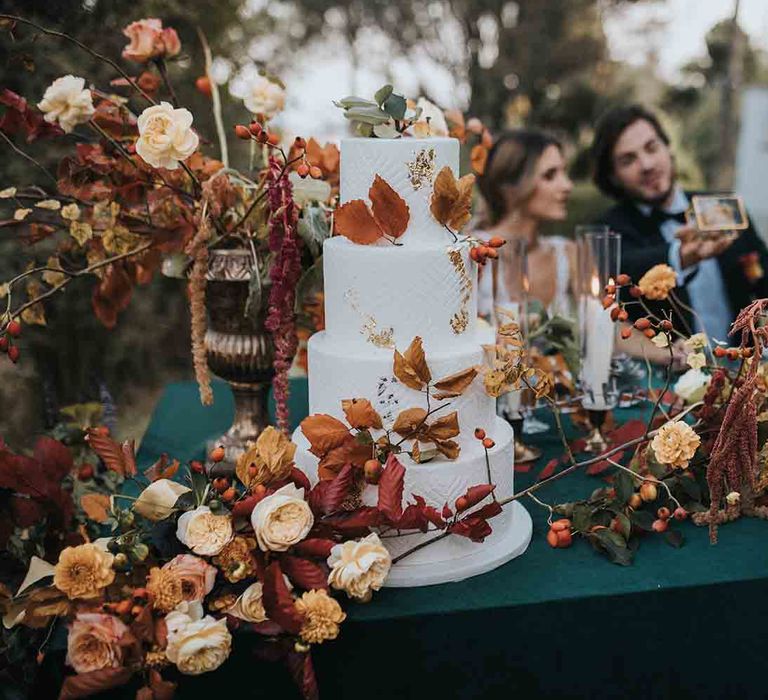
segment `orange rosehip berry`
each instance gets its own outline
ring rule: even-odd
[[[666,520],[671,516],[671,511],[666,507],[660,507],[657,511],[657,516],[659,519]]]
[[[615,297],[611,295],[607,295],[603,298],[602,303],[603,309],[607,309],[611,307],[615,302]]]
[[[753,356],[754,352],[754,347],[747,347],[741,349],[741,357],[745,359],[747,359]]]
[[[566,548],[572,545],[572,534],[570,530],[561,530],[556,533],[558,544],[557,543],[558,548]]]
[[[198,460],[191,460],[190,463],[190,468],[192,472],[201,474],[205,471],[203,463]]]
[[[368,459],[364,465],[364,476],[367,483],[376,485],[381,477],[383,469],[381,463],[376,459]]]
[[[713,354],[718,358],[724,358],[727,354],[727,350],[721,346],[716,346],[713,351]]]
[[[222,492],[221,499],[226,502],[231,501],[235,499],[237,495],[237,490],[231,486]]]
[[[615,295],[616,291],[616,285],[611,283],[609,283],[604,287],[605,294],[610,295]]]
[[[639,330],[643,330],[647,329],[651,327],[651,321],[647,318],[643,317],[636,320],[634,324],[634,327]]]
[[[652,523],[652,527],[654,531],[660,533],[666,531],[668,528],[668,520],[658,519]]]
[[[546,538],[549,545],[554,548],[558,548],[558,533],[551,529],[547,533]]]
[[[133,599],[148,599],[149,595],[149,591],[144,587],[140,587],[133,590],[132,595]]]
[[[479,440],[483,440],[486,436],[486,434],[485,430],[479,427],[477,428],[476,428],[474,432],[475,438]]]
[[[621,338],[626,340],[630,338],[632,334],[632,329],[629,327],[623,327],[620,333]]]
[[[613,322],[617,321],[620,312],[620,308],[618,306],[614,306],[611,310],[610,313],[610,317]]]
[[[628,312],[624,309],[620,309],[618,316],[618,320],[622,322],[624,322],[628,320],[629,316]]]
[[[266,494],[266,488],[263,484],[259,484],[252,487],[251,490],[251,494],[257,497],[264,497]]]
[[[280,138],[278,134],[273,132],[270,132],[267,137],[267,141],[269,145],[273,146],[277,146],[280,142]]]
[[[491,449],[496,446],[494,440],[489,437],[487,437],[482,440],[483,447],[486,449]]]
[[[466,497],[461,496],[455,500],[455,509],[457,512],[461,512],[465,510],[469,507],[469,503]]]
[[[630,284],[632,280],[630,276],[624,273],[618,275],[616,280],[617,284],[622,286]]]
[[[229,488],[230,484],[229,479],[226,477],[220,476],[213,479],[212,483],[213,487],[217,492],[221,493],[225,491]]]
[[[687,511],[682,507],[677,507],[674,512],[673,516],[676,520],[681,521],[686,519],[688,515]]]
[[[550,529],[555,530],[553,531],[557,532],[564,530],[570,530],[572,524],[570,520],[571,519],[563,518],[555,521],[550,525]]]
[[[9,335],[14,338],[21,336],[21,324],[15,320],[11,320],[7,325],[6,330]]]
[[[262,125],[258,121],[254,121],[249,124],[249,130],[252,135],[258,137],[262,133],[263,129]]]
[[[492,236],[488,242],[488,246],[495,248],[499,248],[506,244],[506,240],[499,236]]]
[[[489,258],[493,259],[497,259],[499,254],[498,255],[498,251],[494,248],[490,247],[486,247],[486,256]]]
[[[9,347],[9,341],[7,336],[1,336],[0,339],[0,352],[6,353]]]
[[[206,76],[199,76],[195,81],[195,86],[198,91],[204,95],[208,97],[212,97],[212,91],[210,79]]]
[[[304,162],[298,165],[296,170],[298,175],[302,178],[306,178],[310,172],[310,168],[308,164]]]
[[[634,298],[639,298],[643,296],[643,293],[641,289],[637,286],[634,286],[630,287],[629,292],[630,296]]]
[[[218,446],[212,450],[209,456],[211,461],[216,462],[221,462],[225,457],[225,451],[223,446]]]
[[[103,426],[98,426],[94,428],[94,431],[99,435],[104,436],[108,436],[110,435],[110,431],[108,427],[101,425]]]
[[[659,325],[662,330],[669,331],[673,330],[673,326],[672,322],[666,319],[665,319],[661,321]]]
[[[235,133],[238,138],[245,140],[250,140],[251,136],[251,133],[247,127],[243,125],[235,125]]]
[[[633,493],[630,497],[628,501],[628,505],[634,509],[638,508],[642,505],[643,501],[642,497],[637,493]]]
[[[738,349],[734,348],[728,348],[727,352],[727,356],[729,360],[734,360],[738,359],[739,355],[740,354]]]
[[[656,336],[656,332],[651,328],[649,328],[643,331],[643,332],[646,337],[650,339],[652,339]]]
[[[472,247],[470,250],[470,257],[473,261],[478,263],[480,262],[480,258],[479,247]]]
[[[309,172],[310,176],[314,179],[321,179],[323,174],[321,168],[317,166],[311,166]]]
[[[262,144],[266,144],[268,141],[269,136],[267,131],[266,130],[262,130],[256,137],[257,141]]]
[[[656,500],[658,494],[656,486],[652,483],[646,480],[641,486],[639,492],[641,499],[646,502],[650,502]]]

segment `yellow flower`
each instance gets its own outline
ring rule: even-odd
[[[335,599],[328,595],[325,589],[306,591],[295,603],[296,610],[305,618],[299,634],[306,643],[320,643],[325,640],[334,639],[339,635],[339,625],[346,617],[339,604]]]
[[[257,547],[256,538],[238,535],[229,542],[213,560],[223,573],[226,579],[232,583],[236,583],[256,574],[256,561],[251,551]]]
[[[102,550],[94,544],[84,544],[74,547],[67,547],[61,553],[54,574],[54,585],[71,599],[97,597],[101,589],[111,584],[116,576],[112,566],[114,556],[110,553]]]
[[[686,468],[690,460],[694,455],[701,441],[700,436],[687,424],[681,421],[670,421],[662,426],[651,442],[651,447],[657,460],[661,463],[680,468]]]
[[[676,274],[671,266],[664,264],[658,264],[653,267],[647,272],[643,276],[638,282],[638,286],[645,297],[651,300],[666,300],[670,292],[676,285]]]
[[[250,445],[248,450],[239,457],[236,468],[237,476],[247,487],[251,488],[257,485],[285,479],[289,474],[293,463],[296,447],[282,432],[269,425],[258,437],[255,443]],[[248,470],[251,465],[255,467],[255,472],[252,477]]]
[[[152,598],[152,604],[155,609],[162,612],[169,612],[175,608],[183,599],[182,583],[181,578],[177,573],[172,570],[154,567],[150,571],[146,587]]]

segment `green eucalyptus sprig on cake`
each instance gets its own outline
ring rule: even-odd
[[[354,123],[358,135],[366,137],[389,138],[398,138],[413,124],[418,120],[421,113],[421,108],[410,108],[405,97],[399,94],[395,93],[392,85],[388,84],[376,91],[373,100],[354,96],[349,96],[333,103],[344,111],[344,117]]]

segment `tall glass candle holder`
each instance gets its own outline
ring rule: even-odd
[[[601,429],[607,413],[618,404],[618,394],[612,370],[612,364],[616,328],[610,317],[611,307],[604,308],[603,300],[606,296],[606,286],[614,283],[619,273],[621,252],[621,237],[604,226],[581,227],[576,228],[577,242],[577,264],[578,268],[577,291],[580,339],[581,343],[581,368],[579,383],[583,406],[588,412],[593,429],[587,439],[587,451],[601,452],[608,446]]]
[[[515,323],[519,326],[522,345],[518,351],[524,354],[528,351],[528,295],[527,248],[525,239],[513,239],[500,249],[499,259],[491,267],[494,303],[493,312],[493,321],[497,330],[508,323]],[[542,455],[540,448],[525,444],[522,439],[523,425],[522,389],[516,389],[500,396],[497,401],[497,410],[510,424],[514,431],[515,462],[522,463],[533,461]],[[500,343],[504,338],[496,338]]]

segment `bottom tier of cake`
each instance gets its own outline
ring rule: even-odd
[[[530,517],[521,504],[515,503],[505,507],[502,513],[488,520],[494,532],[482,542],[477,543],[456,535],[447,536],[414,552],[393,566],[385,585],[395,587],[414,587],[460,580],[492,570],[524,552],[530,542],[532,527]],[[427,503],[439,509],[446,503],[450,505],[471,486],[488,482],[488,472],[484,452],[476,442],[455,461],[437,460],[423,464],[415,464],[405,455],[402,461],[406,469],[404,495],[404,506],[415,493],[424,497]],[[513,431],[505,421],[498,418],[493,431],[496,446],[489,452],[491,480],[496,486],[497,499],[503,499],[514,493],[514,460]],[[313,483],[317,480],[317,460],[308,450],[308,444],[299,428],[292,437],[298,447],[295,457],[297,466],[305,472]],[[441,534],[437,531],[383,539],[393,557]],[[363,493],[363,501],[372,504],[376,502],[376,487],[368,486]]]

